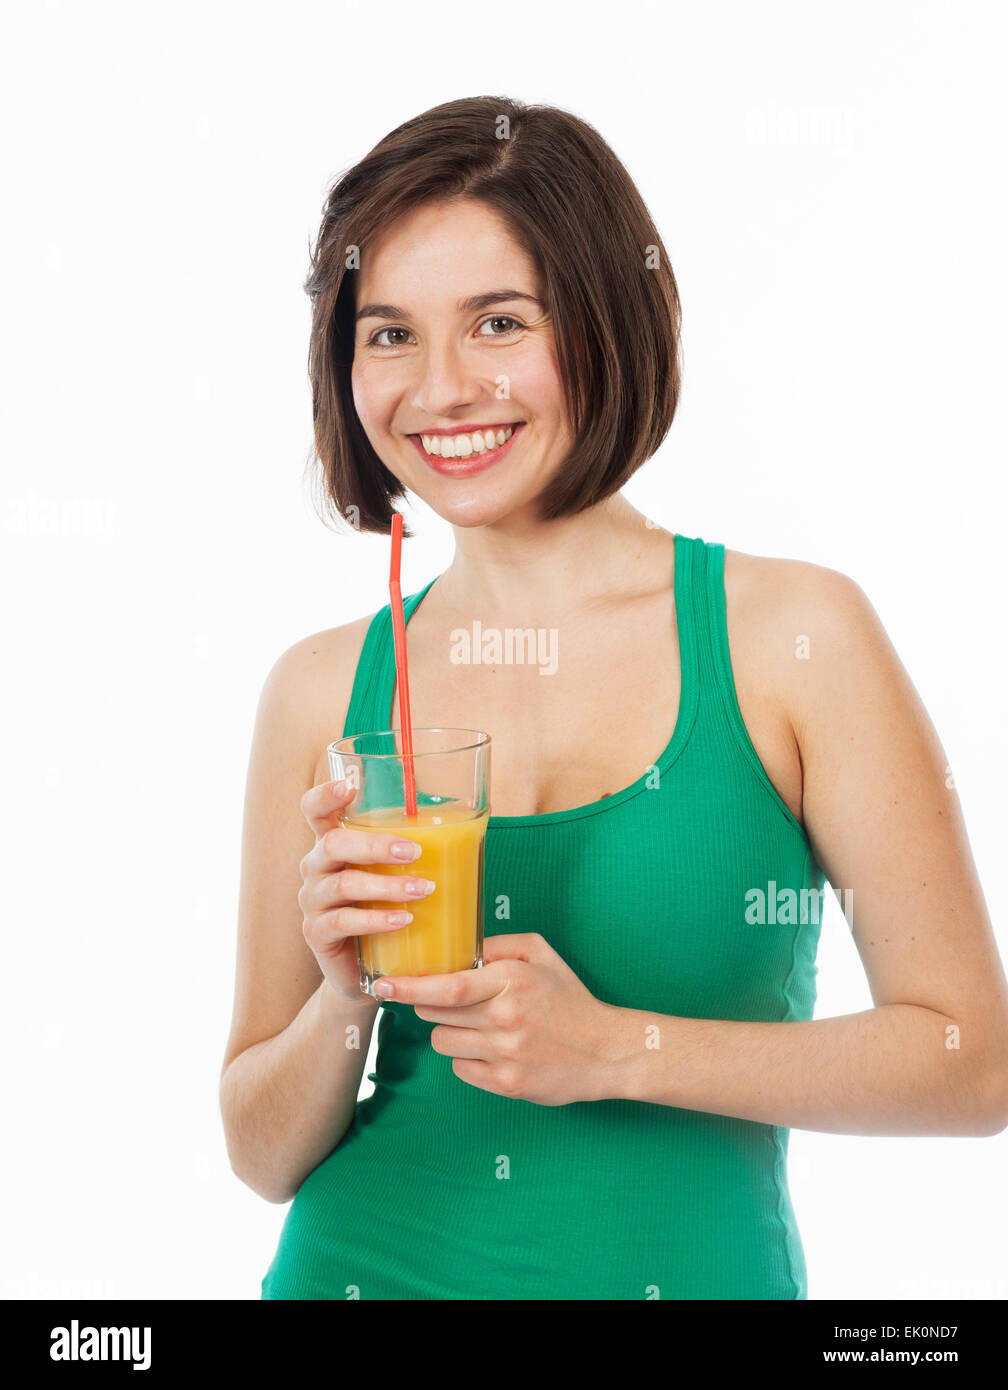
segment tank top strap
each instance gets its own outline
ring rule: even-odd
[[[388,729],[395,682],[395,667],[391,605],[387,604],[372,617],[358,659],[342,737],[372,731]],[[408,623],[413,611],[435,581],[431,579],[421,590],[403,599],[404,619]]]
[[[697,540],[692,569],[694,580],[692,610],[695,624],[700,693],[697,723],[705,728],[705,736],[719,751],[719,755],[748,766],[787,821],[804,837],[803,829],[771,781],[754,746],[742,715],[733,673],[728,636],[724,579],[725,546],[720,543],[707,543]]]
[[[724,544],[692,539],[690,602],[699,680],[699,718],[709,725],[714,722],[737,737],[742,720],[738,709],[728,645],[724,577]]]

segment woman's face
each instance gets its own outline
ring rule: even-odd
[[[361,255],[351,390],[368,441],[391,473],[449,523],[465,527],[486,525],[525,510],[561,468],[572,444],[552,328],[534,266],[501,216],[478,200],[459,197],[426,205],[401,218]],[[514,432],[500,447],[499,430]]]

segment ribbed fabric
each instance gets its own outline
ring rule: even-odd
[[[550,1107],[490,1094],[459,1080],[410,1005],[383,1004],[373,1094],[358,1104],[350,1129],[336,1148],[305,1180],[288,1210],[276,1253],[261,1286],[265,1299],[805,1299],[807,1270],[786,1180],[787,1128],[649,1103],[620,1100]],[[484,934],[540,932],[597,997],[610,1004],[679,1016],[730,1020],[801,1021],[812,1018],[820,913],[784,908],[783,890],[822,892],[825,880],[801,828],[768,779],[747,733],[735,695],[725,621],[724,546],[675,535],[674,595],[683,680],[676,728],[655,766],[625,790],[583,807],[535,816],[490,816],[485,845]],[[376,614],[363,644],[345,727],[346,735],[389,726],[395,679],[390,610]],[[750,901],[754,888],[776,907],[762,924],[753,923]],[[407,621],[434,580],[405,603]]]

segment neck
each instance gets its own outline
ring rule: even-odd
[[[576,515],[549,521],[508,518],[491,526],[454,529],[456,549],[452,564],[437,582],[441,602],[452,608],[517,614],[560,614],[600,599],[638,592],[671,580],[673,539],[670,532],[656,525],[647,526],[647,519],[619,493]]]

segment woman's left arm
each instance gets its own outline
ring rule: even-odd
[[[853,579],[824,567],[777,561],[776,600],[763,605],[771,661],[801,754],[805,832],[832,887],[852,893],[854,938],[876,1007],[860,1013],[811,1021],[759,1022],[688,1019],[620,1008],[611,1015],[608,1053],[601,1063],[599,1095],[640,1100],[811,1130],[872,1135],[994,1135],[1008,1126],[1008,987],[975,867],[955,786],[937,733],[873,606]],[[808,659],[796,659],[796,642],[803,636]]]

